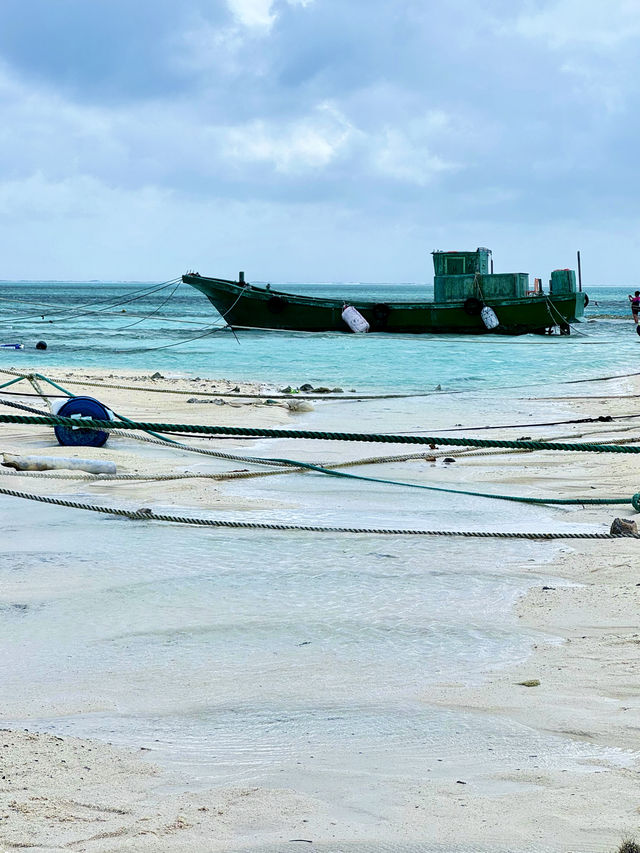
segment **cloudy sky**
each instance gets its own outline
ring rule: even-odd
[[[640,279],[634,267],[640,238],[640,98],[640,0],[0,0],[0,278],[167,280],[189,269],[232,278],[242,268],[249,279],[281,281],[431,281],[431,249],[492,247],[497,270],[529,272],[545,278],[554,267],[575,266],[575,250],[581,249],[586,283],[631,283]]]

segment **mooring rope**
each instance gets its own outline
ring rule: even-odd
[[[0,323],[15,322],[21,322],[32,319],[38,319],[45,316],[50,317],[59,314],[68,314],[69,316],[57,318],[48,322],[55,323],[103,313],[105,309],[114,308],[149,296],[174,284],[180,283],[182,279],[173,279],[159,284],[137,289],[130,292],[129,297],[112,303],[112,297],[106,297],[86,303],[82,303],[76,306],[44,311],[40,310],[38,314],[13,317],[0,317]],[[84,312],[79,309],[101,305],[105,306],[95,311]],[[43,308],[49,307],[44,302]],[[139,294],[134,297],[130,294]]]
[[[193,390],[158,388],[71,379],[67,379],[67,384],[72,385],[165,394],[197,396],[212,396],[235,399],[285,399],[290,400],[301,399],[336,400],[345,401],[424,398],[430,396],[460,394],[474,394],[481,393],[483,389],[435,389],[419,392],[371,394],[344,393],[339,394],[306,392],[302,394],[270,393],[201,391]],[[631,378],[640,375],[640,372],[582,379],[558,381],[558,385],[589,383]],[[0,373],[16,376],[23,376],[23,372],[8,368],[0,368]],[[522,384],[505,387],[512,390],[522,390]],[[532,383],[528,387],[548,386],[548,383]],[[563,397],[537,398],[540,399],[572,399]],[[629,395],[635,398],[640,395]]]
[[[99,482],[125,480],[130,481],[158,481],[186,479],[210,479],[219,481],[277,476],[282,474],[299,473],[304,470],[299,467],[276,466],[277,470],[257,471],[199,472],[178,472],[167,474],[96,474],[86,471],[65,472],[61,469],[50,471],[21,470],[0,468],[0,475],[17,476],[25,476],[29,478],[47,478],[57,480],[78,480],[86,482]],[[424,459],[428,458],[426,453],[393,456],[371,457],[347,461],[324,466],[333,469],[356,466],[380,464]],[[525,450],[497,451],[493,450],[487,451],[460,450],[456,451],[429,451],[428,455],[438,459],[446,454],[459,458],[479,457],[501,455],[508,453],[531,453]],[[260,464],[260,459],[253,457],[238,457],[226,454],[233,461],[243,461]],[[153,439],[134,436],[140,440],[156,443]],[[117,431],[116,436],[126,436],[129,434]]]
[[[45,415],[48,413],[43,413],[42,410],[36,409],[36,408],[15,402],[2,399],[0,399],[0,404],[39,415]],[[37,397],[42,397],[42,395],[38,393]]]
[[[438,486],[354,474],[335,470],[355,463],[344,463],[332,466],[326,466],[283,458],[274,458],[250,457],[223,453],[216,451],[203,451],[214,457],[253,464],[263,464],[269,466],[279,466],[280,470],[276,472],[229,472],[239,474],[247,474],[256,476],[267,473],[288,473],[300,470],[312,471],[330,476],[408,488],[414,488],[435,492],[538,505],[576,506],[601,505],[622,505],[630,503],[636,511],[640,511],[640,492],[626,498],[542,498],[485,493],[473,490],[455,489]],[[96,475],[104,479],[116,479],[139,480],[150,479],[142,475]],[[186,478],[175,475],[163,475],[153,479],[168,480]],[[164,442],[140,436],[141,440],[163,445]],[[381,457],[373,461],[390,461],[394,457]],[[412,454],[407,457],[395,457],[398,462],[417,455]],[[179,449],[196,450],[185,445],[178,445]],[[221,476],[207,475],[211,479],[221,479]],[[225,479],[234,479],[228,475]]]
[[[287,463],[330,476],[404,487],[458,495],[539,505],[583,505],[620,505],[629,503],[640,513],[640,493],[636,493],[631,498],[540,498],[486,493],[469,490],[454,489],[423,484],[403,482],[394,480],[365,476],[339,471],[316,465],[290,460],[282,459],[277,461]]]
[[[537,505],[577,506],[620,505],[630,504],[640,513],[640,492],[625,498],[542,498],[485,493],[471,490],[464,490],[371,477],[347,473],[320,466],[298,462],[292,462],[290,467],[277,472],[230,472],[230,474],[244,474],[289,473],[301,469],[312,471],[331,476],[410,488],[416,488],[428,491]],[[234,479],[238,477],[210,474],[189,473],[151,476],[139,475],[120,475],[102,474],[94,475],[96,481],[110,481],[114,480],[137,481],[149,480],[160,481],[168,481],[180,479]],[[51,479],[69,479],[64,475],[51,475]],[[20,472],[34,475],[40,472]]]
[[[327,393],[285,393],[221,392],[216,390],[208,391],[145,387],[122,384],[66,379],[66,384],[84,387],[92,387],[176,395],[199,396],[236,399],[285,399],[290,401],[303,400],[368,400],[401,399],[428,396],[432,394],[453,393],[465,393],[457,391],[448,392],[436,391],[425,392],[418,394],[402,394],[398,393],[369,395],[346,393],[335,394]],[[0,368],[0,374],[4,374],[23,377],[26,375],[15,369]]]
[[[196,448],[164,438],[148,429],[148,425],[141,425],[117,415],[129,428],[141,428],[155,436],[155,439],[113,431],[118,435],[122,434],[139,440],[176,447],[187,451],[201,453],[218,458],[249,463],[280,467],[279,473],[286,471],[287,473],[302,469],[316,472],[327,475],[410,488],[416,488],[444,493],[539,505],[581,505],[622,505],[630,502],[636,510],[640,512],[640,493],[636,493],[630,498],[540,498],[486,493],[470,490],[454,489],[418,483],[411,483],[388,479],[352,474],[335,470],[337,468],[359,463],[344,463],[331,466],[321,465],[283,458],[261,458],[243,456]],[[32,419],[0,416],[0,421],[19,422],[50,422],[49,416],[32,408],[15,403],[0,400],[0,403],[37,413],[40,417]],[[594,444],[580,446],[584,450],[612,448],[621,452],[623,440],[612,445]],[[557,442],[535,442],[537,450],[542,444],[546,447],[558,447]],[[35,380],[36,376],[26,376],[43,397],[45,396]],[[245,474],[257,476],[261,474],[274,472],[227,472],[231,474]],[[68,422],[70,426],[78,421],[66,418],[54,418],[55,422]],[[134,475],[120,475],[119,479],[145,479],[144,474],[141,478]],[[161,475],[162,480],[180,479],[180,475]],[[482,445],[496,445],[495,441],[480,440]],[[518,446],[517,450],[532,450],[530,441],[526,447]],[[91,425],[105,423],[88,419]],[[382,457],[375,461],[389,461],[390,457]],[[569,445],[558,445],[562,449],[570,449]],[[439,443],[447,443],[452,440],[441,439]],[[108,421],[106,425],[115,426],[114,421]],[[304,437],[312,435],[311,432],[304,431]],[[111,479],[115,479],[117,475],[106,475]],[[426,454],[412,454],[408,456],[423,456]],[[365,440],[374,440],[374,437],[368,436]],[[426,441],[430,437],[419,437]],[[497,446],[505,446],[503,442]],[[296,431],[299,435],[303,431]],[[387,440],[393,436],[386,436]],[[417,438],[409,436],[403,438]],[[328,436],[323,433],[321,437]]]
[[[197,435],[213,435],[267,438],[293,438],[315,440],[401,444],[417,444],[433,446],[485,447],[559,451],[640,454],[640,446],[572,442],[565,443],[535,440],[479,439],[467,437],[458,438],[435,436],[340,432],[271,428],[260,428],[125,421],[82,418],[82,429],[110,430],[115,429],[133,429],[148,432],[179,432]],[[54,426],[59,425],[79,429],[78,419],[53,416],[34,416],[0,415],[0,423],[5,423]]]
[[[549,315],[554,325],[558,324],[558,320],[554,321],[551,312],[552,309],[560,320],[560,326],[564,323],[569,328],[578,334],[582,335],[585,337],[589,337],[587,334],[576,328],[563,316],[552,302],[546,294],[545,298]]]
[[[202,527],[329,533],[362,534],[369,535],[398,535],[479,538],[544,540],[577,539],[606,540],[627,538],[640,539],[640,533],[615,533],[555,532],[550,533],[495,531],[454,531],[393,528],[368,528],[253,522],[246,522],[164,514],[158,513],[148,508],[133,510],[82,503],[63,499],[30,494],[0,487],[0,494],[47,504],[90,511],[137,520],[162,521]]]
[[[243,462],[264,464],[270,466],[279,466],[292,464],[271,459],[267,459],[237,455],[187,445],[182,442],[176,442],[163,439],[151,438],[118,430],[113,430],[112,434],[117,436],[130,438],[142,442],[155,444],[173,449],[178,449],[225,460]]]

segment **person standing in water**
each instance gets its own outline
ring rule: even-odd
[[[630,301],[632,314],[633,316],[634,322],[637,326],[639,322],[640,302],[640,291],[635,291],[635,296],[627,295]]]

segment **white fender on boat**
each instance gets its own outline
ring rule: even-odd
[[[365,333],[369,331],[370,327],[369,323],[355,307],[348,305],[344,305],[342,313],[342,317],[344,321],[354,333]]]
[[[480,311],[480,316],[485,326],[488,330],[492,330],[496,328],[501,324],[494,310],[490,306],[486,306]]]

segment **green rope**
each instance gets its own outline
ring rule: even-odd
[[[568,445],[555,442],[507,441],[468,439],[452,439],[417,436],[406,436],[329,433],[292,430],[265,430],[218,427],[191,426],[193,432],[263,435],[283,434],[288,437],[323,438],[334,440],[375,441],[379,439],[387,442],[397,439],[403,439],[403,443],[437,443],[460,444],[468,446],[492,446],[534,449],[583,450],[589,452],[640,452],[640,448],[624,446],[593,444],[580,444]],[[636,511],[640,512],[640,492],[628,498],[539,498],[485,493],[469,490],[460,490],[359,475],[334,470],[321,466],[285,458],[256,459],[256,463],[288,465],[300,469],[315,471],[325,475],[452,494],[538,505],[622,505],[630,503]],[[83,421],[83,429],[95,426],[102,428],[116,428],[121,425],[146,431],[166,429],[185,431],[188,425],[175,425],[136,423],[125,418],[122,422],[89,420]],[[44,416],[31,418],[19,416],[0,415],[0,422],[23,423],[59,423],[70,426],[78,426],[75,419]]]
[[[465,437],[422,436],[410,435],[314,431],[303,430],[258,428],[123,421],[107,421],[83,418],[82,428],[106,430],[117,429],[136,429],[148,432],[176,432],[207,435],[220,435],[244,437],[293,438],[336,441],[348,441],[396,444],[418,444],[436,446],[486,447],[584,452],[640,454],[640,446],[625,446],[590,443],[568,443],[528,440],[477,439]],[[0,423],[78,427],[77,419],[56,417],[52,415],[34,416],[0,415]]]
[[[410,488],[417,488],[437,492],[540,505],[619,505],[630,504],[640,513],[640,493],[636,493],[630,498],[581,498],[569,499],[511,496],[448,488],[347,473],[315,464],[281,458],[264,458],[239,456],[211,451],[205,451],[214,457],[265,465],[288,466],[279,470],[253,472],[244,475],[248,477],[290,473],[302,470],[308,470],[331,476],[341,477]],[[87,480],[89,476],[95,481],[101,482],[119,480],[152,480],[163,481],[194,478],[207,479],[225,479],[225,474],[197,473],[187,473],[164,475],[147,475],[143,474],[127,475],[94,475],[78,474],[66,475],[58,473],[48,475],[42,472],[26,471],[8,471],[0,470],[0,474],[48,477],[55,479],[80,479]],[[373,464],[376,460],[357,460],[366,464]],[[179,449],[196,450],[177,443]],[[398,461],[391,456],[387,461]],[[401,462],[407,457],[397,457]],[[417,458],[413,455],[409,458]],[[165,442],[155,442],[161,444]]]
[[[640,513],[640,491],[629,498],[580,498],[572,499],[524,497],[485,493],[419,484],[354,474],[330,469],[321,466],[289,459],[273,458],[268,461],[286,464],[332,476],[406,487],[415,488],[444,493],[478,497],[522,503],[542,505],[619,505],[630,504]]]

